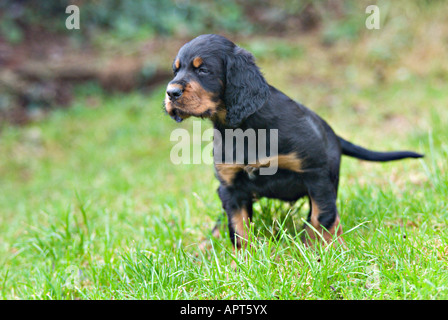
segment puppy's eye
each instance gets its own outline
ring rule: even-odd
[[[198,74],[200,74],[204,75],[209,73],[209,70],[207,68],[203,67],[199,68],[196,70]]]

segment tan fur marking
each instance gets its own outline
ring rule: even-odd
[[[197,68],[202,65],[203,61],[201,57],[197,56],[199,57],[195,57],[193,61],[193,65],[196,69]]]
[[[168,94],[166,94],[165,97],[164,102],[165,108],[167,112],[167,113],[171,115],[172,111],[173,111],[173,107],[169,98]]]
[[[217,120],[221,123],[224,124],[226,120],[226,116],[227,112],[225,108],[222,108],[218,107],[216,113],[211,117],[213,121]]]
[[[312,198],[311,201],[311,207],[312,205],[311,213],[311,217],[310,221],[312,226],[317,230],[320,230],[317,228],[321,228],[319,223],[318,218],[320,214],[320,210],[316,203]]]
[[[180,65],[180,61],[178,57],[175,61],[175,68],[178,69],[179,69]]]
[[[243,170],[245,166],[242,164],[231,164],[224,163],[220,164],[215,164],[216,169],[219,176],[227,185],[231,185],[233,182],[233,180],[237,174],[239,172]]]
[[[302,161],[300,158],[299,159],[295,153],[289,153],[291,154],[283,155],[279,155],[278,158],[278,162],[279,168],[290,170],[296,172],[303,172],[302,167]]]
[[[249,217],[247,212],[246,209],[240,209],[239,211],[235,212],[231,219],[231,223],[232,223],[234,229],[238,236],[236,236],[236,247],[239,249],[247,246],[248,238],[248,232],[250,225]]]
[[[183,86],[181,84],[175,83],[173,84],[169,84],[167,88],[167,92],[170,88],[177,88],[181,90],[183,90]]]
[[[297,157],[295,153],[289,153],[291,154],[281,155],[270,157],[257,161],[257,163],[245,165],[241,164],[229,164],[225,163],[219,164],[215,164],[216,169],[218,174],[224,182],[228,185],[232,185],[233,181],[235,177],[240,171],[244,170],[251,176],[255,170],[264,167],[268,167],[276,164],[271,162],[277,161],[277,166],[282,169],[290,170],[296,172],[303,172],[302,167],[302,160]]]
[[[197,81],[192,81],[185,86],[184,93],[178,101],[179,105],[179,109],[191,115],[195,116],[199,116],[204,113],[208,111],[210,112],[210,116],[216,114],[219,104],[213,101],[213,93],[206,91]]]
[[[312,207],[311,212],[310,223],[315,230],[312,229],[308,226],[305,227],[307,233],[312,242],[316,240],[322,241],[326,244],[331,243],[336,235],[339,243],[345,247],[345,242],[342,236],[343,230],[342,232],[342,227],[340,224],[340,220],[339,216],[337,216],[333,225],[327,230],[322,227],[318,219],[320,214],[320,210],[318,206],[315,201],[311,198],[311,205]],[[312,246],[312,244],[307,238],[305,243],[309,246]]]
[[[295,152],[284,155],[280,155],[266,158],[258,161],[254,164],[249,164],[248,167],[259,168],[264,167],[268,167],[275,164],[275,161],[277,161],[277,166],[282,169],[290,170],[296,172],[303,172],[302,167],[302,160],[296,156]],[[270,162],[274,162],[272,165]]]

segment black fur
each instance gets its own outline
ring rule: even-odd
[[[270,95],[269,86],[256,65],[252,54],[239,47],[235,46],[232,54],[226,57],[226,80],[224,100],[227,112],[226,120],[229,126],[236,127],[245,119],[263,107]]]
[[[368,161],[390,161],[402,159],[407,158],[420,158],[423,156],[417,153],[408,151],[388,152],[375,152],[361,147],[353,144],[347,141],[342,138],[339,138],[341,144],[342,152],[345,155]]]
[[[215,154],[220,148],[225,159],[225,128],[255,129],[278,130],[278,154],[283,155],[295,153],[301,161],[301,172],[281,168],[273,175],[260,175],[257,169],[249,175],[245,170],[238,171],[230,182],[220,173],[216,162],[217,177],[220,182],[218,193],[228,217],[230,235],[233,242],[237,227],[232,218],[243,210],[252,219],[252,203],[255,197],[264,197],[275,198],[287,201],[295,201],[306,195],[310,200],[311,209],[308,221],[319,231],[325,232],[324,227],[331,234],[336,234],[335,227],[339,220],[336,204],[341,156],[342,154],[370,161],[387,161],[408,158],[418,158],[423,156],[413,152],[374,152],[355,145],[337,136],[326,122],[313,112],[301,104],[294,101],[274,87],[268,85],[256,64],[252,55],[222,36],[214,35],[202,35],[183,46],[176,57],[180,62],[180,68],[174,68],[176,76],[172,83],[185,83],[192,79],[199,82],[206,91],[212,93],[222,101],[226,112],[225,121],[220,117],[212,118],[214,128],[220,132],[223,139],[222,144],[214,144]],[[191,65],[191,60],[198,55],[203,59],[203,67],[209,69],[206,74],[199,73]],[[249,164],[245,148],[244,163]],[[268,136],[267,151],[270,148]],[[314,209],[315,220],[311,218]],[[234,148],[233,157],[237,154]]]

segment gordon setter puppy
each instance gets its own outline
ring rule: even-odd
[[[252,206],[254,199],[261,197],[275,198],[291,202],[305,196],[309,197],[310,211],[305,229],[308,235],[306,243],[317,238],[329,243],[335,238],[342,244],[340,221],[336,203],[341,155],[345,155],[368,161],[387,161],[408,158],[419,158],[423,155],[408,151],[388,152],[375,152],[355,145],[337,136],[328,124],[313,112],[268,84],[255,63],[253,55],[222,36],[210,34],[199,36],[186,44],[181,48],[173,63],[174,78],[168,85],[164,103],[166,111],[177,123],[191,116],[211,119],[214,125],[215,135],[213,144],[216,176],[220,183],[218,193],[227,216],[230,237],[235,246],[239,248],[247,244],[247,226],[252,217]],[[272,144],[272,132],[276,132],[276,154],[269,154],[264,160],[258,156],[252,163],[249,158],[248,146],[244,144],[244,152],[237,151],[236,146],[226,148],[226,129],[241,129],[243,133],[251,128],[258,139],[261,131],[266,133],[266,149],[271,150]],[[278,168],[274,174],[262,174],[260,170],[271,163],[275,162]],[[234,161],[238,155],[242,156],[242,162]],[[220,137],[216,140],[216,133],[220,133]]]

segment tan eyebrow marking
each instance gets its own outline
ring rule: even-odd
[[[199,57],[195,57],[193,61],[193,65],[196,69],[197,68],[202,65],[203,61],[201,57],[197,56]]]
[[[175,66],[177,70],[180,66],[180,62],[178,57],[175,62]]]

